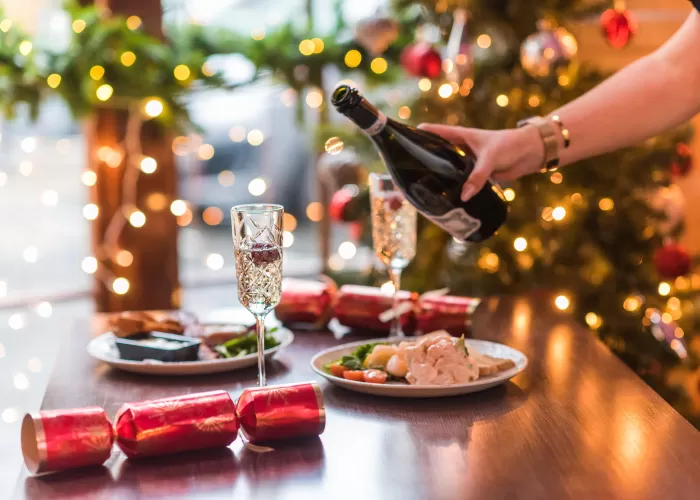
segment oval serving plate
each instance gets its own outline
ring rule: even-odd
[[[136,361],[124,360],[119,357],[119,353],[113,341],[115,337],[112,332],[107,332],[91,340],[87,347],[87,351],[92,357],[104,362],[113,367],[124,371],[143,374],[176,376],[200,374],[209,374],[237,370],[257,365],[257,353],[231,358],[182,362],[163,362],[152,360]],[[294,336],[291,331],[283,327],[279,327],[269,335],[273,335],[281,344],[265,351],[265,358],[269,359],[293,342]]]
[[[484,354],[512,360],[516,365],[509,369],[490,376],[482,377],[475,381],[463,384],[445,386],[435,385],[416,386],[398,382],[391,382],[384,384],[379,384],[353,381],[331,375],[323,370],[324,365],[350,353],[363,344],[378,342],[393,343],[409,340],[405,338],[399,339],[384,338],[380,339],[365,340],[342,345],[319,352],[311,359],[311,367],[319,375],[336,385],[352,391],[376,395],[401,398],[434,398],[466,394],[485,390],[504,383],[521,372],[526,368],[528,361],[526,356],[518,350],[502,344],[483,340],[469,339],[465,340],[467,348],[473,348]]]

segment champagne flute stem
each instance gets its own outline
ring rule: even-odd
[[[394,286],[393,301],[393,308],[395,311],[399,304],[399,298],[400,282],[402,269],[398,268],[391,268],[389,272]],[[390,332],[390,337],[404,337],[404,333],[401,326],[401,317],[397,315],[392,320]]]
[[[266,386],[266,377],[265,366],[264,347],[265,327],[264,323],[265,315],[255,315],[256,323],[258,354],[258,384],[260,388]]]

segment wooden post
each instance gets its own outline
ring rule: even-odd
[[[93,223],[92,243],[93,252],[99,263],[94,293],[97,312],[107,312],[129,310],[170,309],[179,307],[179,295],[177,241],[177,223],[169,208],[172,201],[177,198],[177,171],[171,146],[173,136],[154,121],[145,121],[136,130],[143,155],[155,158],[158,169],[152,174],[139,176],[134,205],[146,215],[146,223],[142,228],[133,227],[126,220],[114,247],[105,244],[105,235],[115,214],[131,207],[124,207],[125,174],[141,160],[132,158],[128,147],[118,147],[126,140],[130,114],[124,110],[103,108],[95,111],[86,128],[89,167],[97,174],[97,184],[91,189],[90,198],[99,208],[99,215]],[[162,38],[162,17],[160,0],[95,0],[95,4],[123,16],[139,15],[143,22],[143,29],[151,35]],[[118,167],[112,167],[97,157],[99,149],[105,146],[119,150],[123,157]],[[111,281],[114,277],[123,277],[129,281],[129,290],[120,296],[112,290]],[[117,255],[119,249],[129,251],[134,260],[128,265],[121,265]],[[121,264],[130,262],[128,256]]]

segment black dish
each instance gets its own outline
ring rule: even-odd
[[[134,361],[142,361],[146,359],[150,359],[167,362],[197,361],[199,352],[200,340],[194,338],[160,332],[146,332],[134,335],[127,338],[117,338],[115,342],[122,359]],[[150,339],[161,339],[166,341],[179,343],[182,346],[175,348],[168,348],[146,344],[142,341]]]

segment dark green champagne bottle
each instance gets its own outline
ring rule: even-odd
[[[385,116],[349,85],[341,85],[333,93],[332,102],[335,107],[364,131],[374,143],[391,176],[406,198],[413,205],[425,216],[460,241],[480,242],[493,235],[506,220],[509,207],[500,188],[489,182],[466,203],[460,199],[462,186],[472,171],[476,160],[472,151],[465,147],[459,147],[434,134],[398,122]]]

